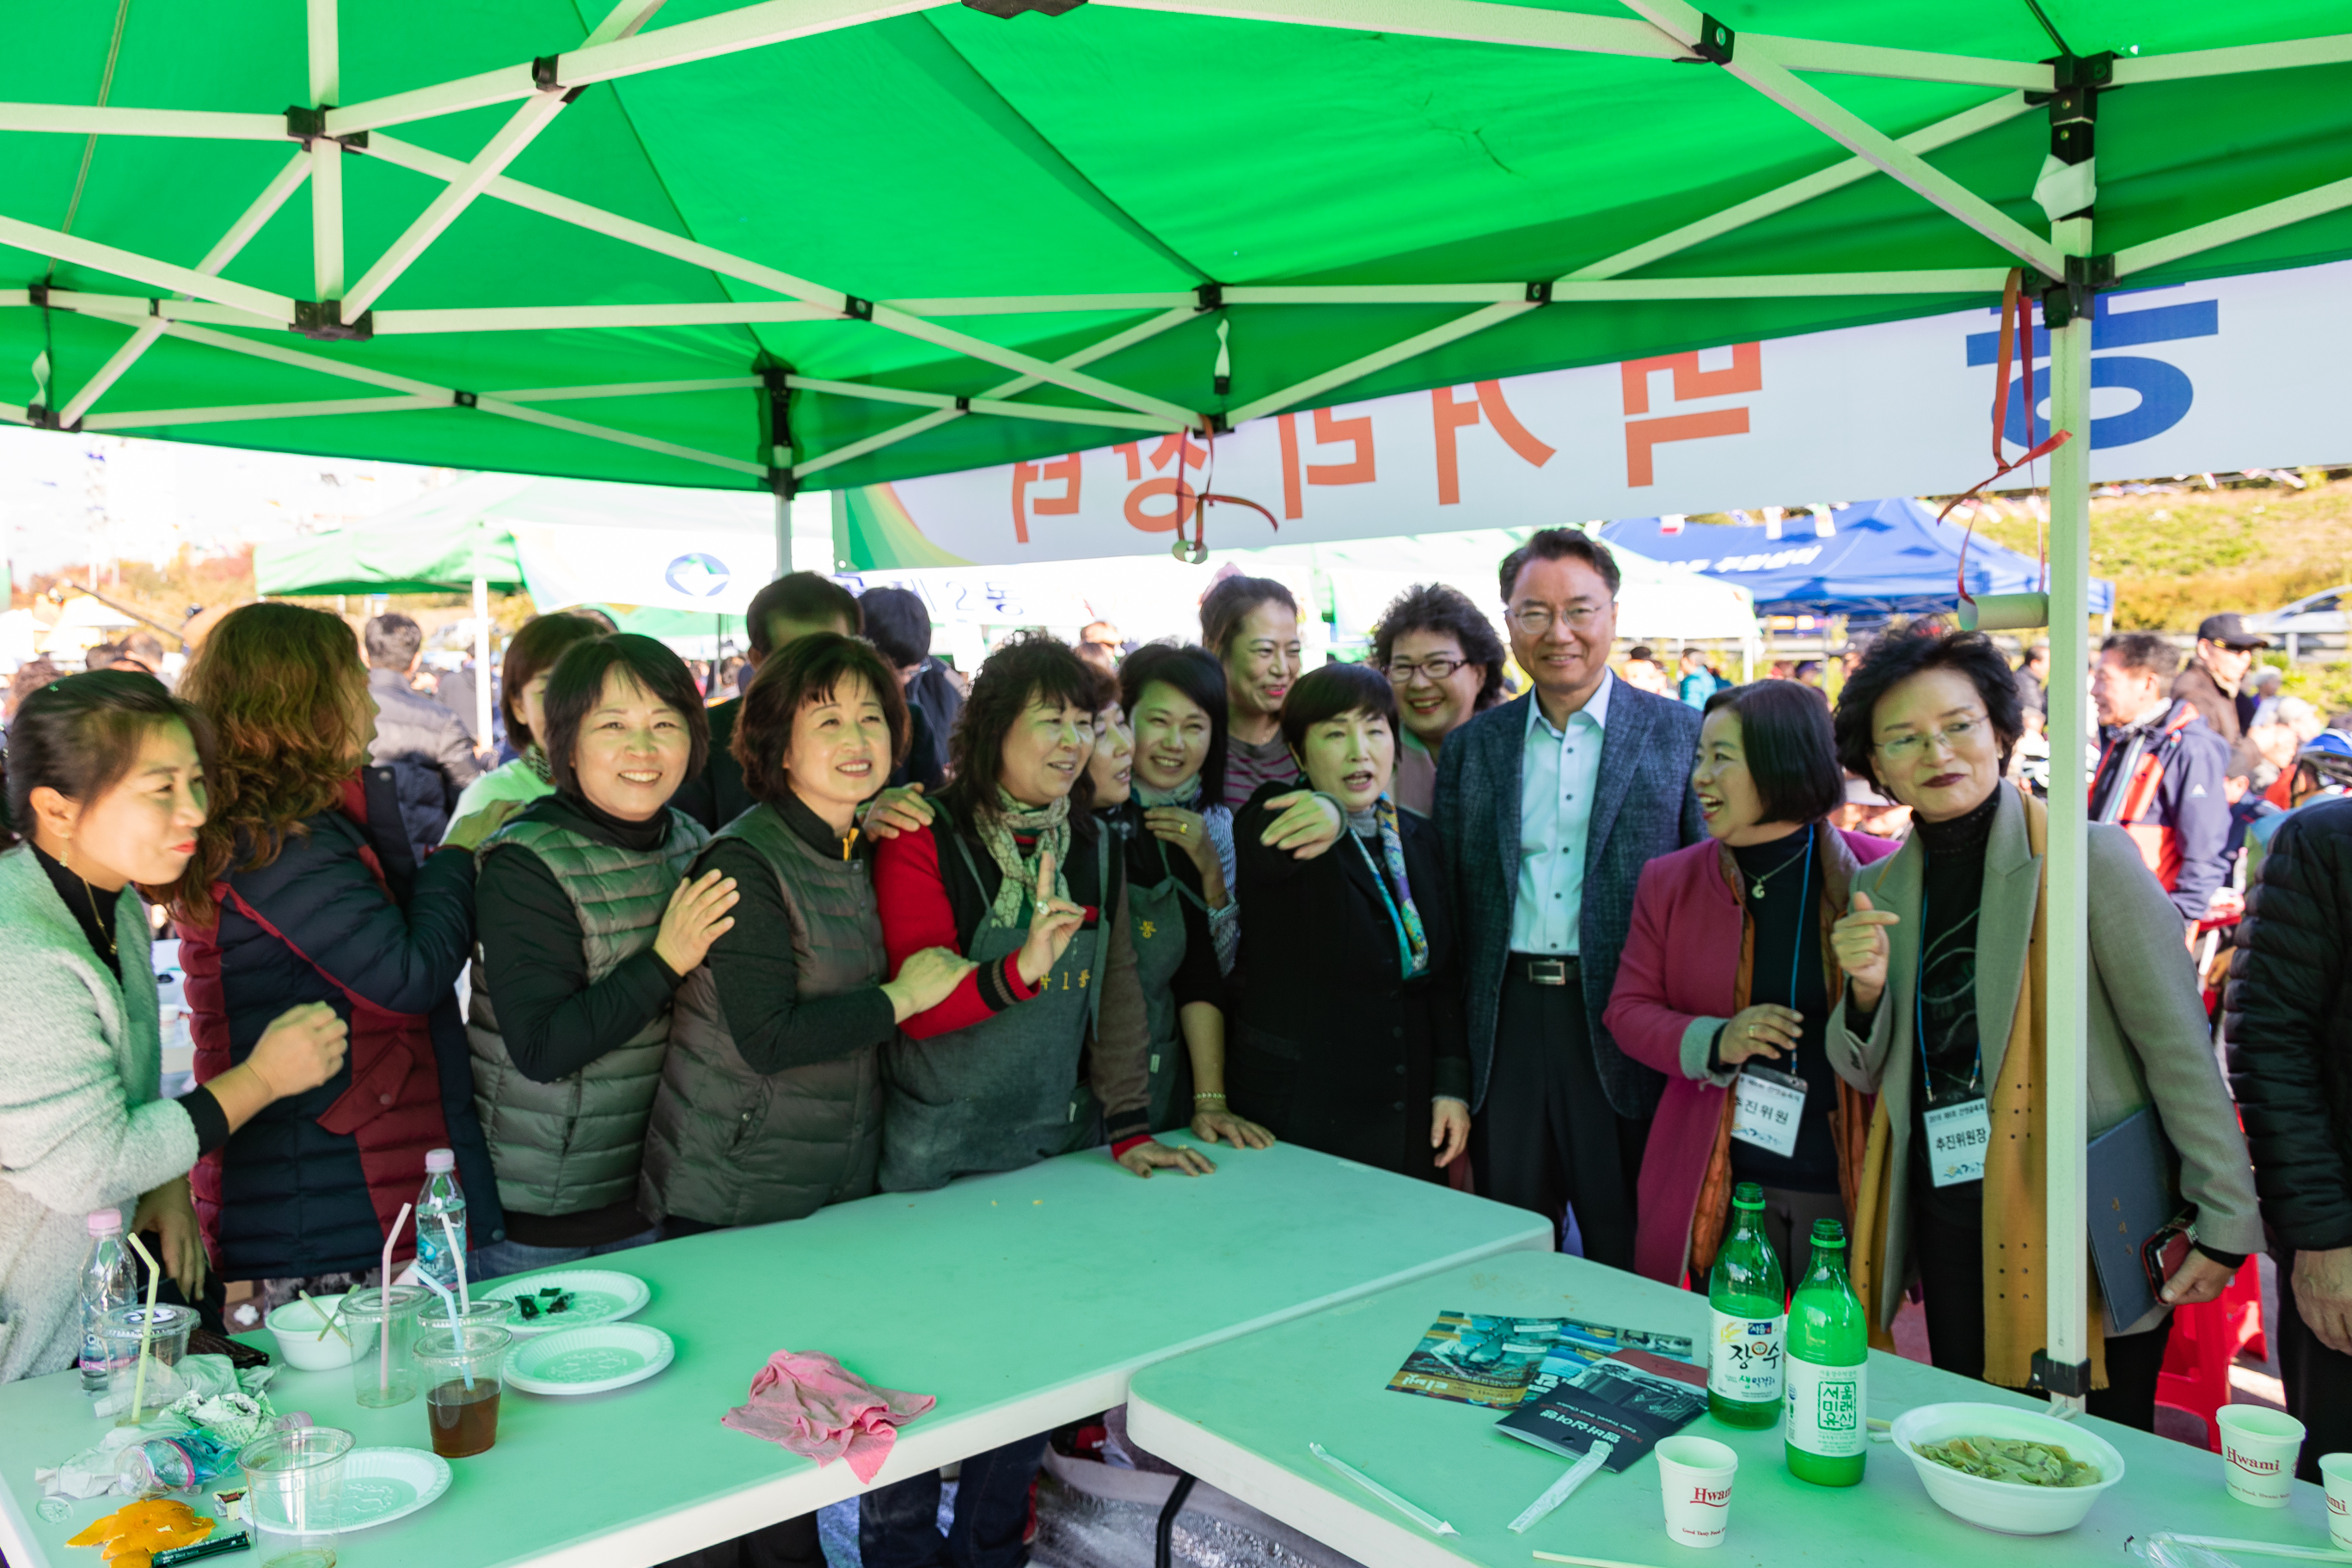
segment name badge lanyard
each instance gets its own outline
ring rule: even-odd
[[[1731,1137],[1785,1158],[1794,1155],[1808,1087],[1801,1076],[1756,1065],[1752,1060],[1744,1064],[1734,1087],[1737,1098]],[[1806,936],[1803,927],[1811,917],[1810,879],[1813,853],[1813,828],[1809,827],[1799,904],[1800,932],[1792,952],[1789,989],[1790,1009],[1796,1011]],[[1790,1049],[1790,1066],[1796,1066],[1797,1047]]]
[[[1982,1057],[1980,1035],[1965,1097],[1937,1107],[1927,1050],[1924,1007],[1927,900],[1922,893],[1920,952],[1915,973],[1915,1042],[1920,1057],[1924,1126],[1929,1141],[1928,1153],[1932,1183],[1937,1189],[1982,1180],[1990,1138],[1989,1107],[1981,1088]]]

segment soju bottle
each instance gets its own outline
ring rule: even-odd
[[[1823,1218],[1813,1225],[1811,1269],[1793,1295],[1788,1327],[1786,1455],[1789,1469],[1797,1479],[1822,1486],[1853,1486],[1864,1479],[1865,1448],[1867,1330],[1864,1310],[1848,1279],[1846,1237],[1840,1223]]]
[[[1780,1417],[1783,1396],[1783,1356],[1787,1322],[1783,1270],[1762,1229],[1763,1197],[1758,1183],[1739,1183],[1733,1200],[1734,1226],[1713,1264],[1708,1289],[1712,1329],[1708,1398],[1710,1414],[1728,1426],[1753,1428],[1769,1427]]]

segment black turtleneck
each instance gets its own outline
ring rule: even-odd
[[[118,949],[118,893],[102,892],[32,843],[29,847],[69,913],[73,915],[96,960],[121,981],[122,973]],[[224,1112],[209,1089],[198,1086],[176,1100],[188,1114],[197,1134],[199,1155],[208,1153],[226,1143],[230,1131]]]
[[[1837,1102],[1837,1079],[1825,1053],[1824,1035],[1829,1005],[1818,911],[1823,896],[1818,841],[1801,828],[1781,838],[1731,850],[1750,892],[1746,901],[1754,927],[1749,1003],[1790,1006],[1802,1016],[1795,1058],[1754,1058],[1759,1065],[1804,1079],[1807,1093],[1794,1152],[1787,1157],[1738,1140],[1729,1145],[1733,1176],[1790,1191],[1823,1194],[1839,1192],[1839,1170],[1829,1118]],[[1765,890],[1759,898],[1751,891],[1760,878]],[[1813,833],[1833,831],[1822,824]]]
[[[1919,970],[1915,979],[1915,1030],[1926,1067],[1913,1098],[1913,1188],[1916,1200],[1948,1223],[1980,1228],[1982,1221],[1982,1184],[1977,1181],[1937,1189],[1930,1180],[1924,1118],[1927,1110],[1990,1094],[1991,1085],[1983,1081],[1976,1000],[1978,921],[1983,890],[1985,853],[2001,799],[1998,785],[1982,803],[1963,816],[1942,822],[1917,821],[1915,827],[1925,852]]]

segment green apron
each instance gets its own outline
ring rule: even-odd
[[[899,1034],[885,1047],[888,1085],[878,1186],[885,1191],[929,1190],[961,1175],[1016,1169],[1100,1142],[1100,1112],[1095,1095],[1080,1079],[1080,1063],[1098,1016],[1103,952],[1112,914],[1109,834],[1097,834],[1098,881],[1107,900],[1094,929],[1077,931],[1034,997],[970,1026],[922,1041]],[[1029,900],[1024,896],[1021,922],[1009,928],[984,920],[964,956],[984,965],[1000,963],[1026,942]],[[984,887],[964,834],[948,830],[976,886]]]

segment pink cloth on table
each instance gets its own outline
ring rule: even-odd
[[[861,1483],[870,1483],[894,1447],[897,1427],[931,1410],[935,1396],[874,1388],[826,1353],[777,1351],[752,1381],[747,1403],[726,1413],[722,1425],[778,1444],[823,1465],[844,1457]]]

